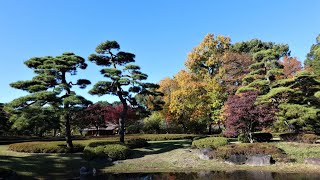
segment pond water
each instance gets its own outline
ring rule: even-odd
[[[300,180],[302,179],[307,180],[311,179],[312,180],[320,179],[320,171],[319,174],[295,173],[278,173],[274,172],[256,171],[232,171],[228,172],[220,171],[214,171],[210,172],[204,171],[198,172],[191,172],[187,173],[183,172],[163,173],[133,173],[111,174],[104,174],[93,177],[81,178],[79,179],[98,179],[121,180],[193,180],[197,179],[209,180],[213,179],[222,180]]]

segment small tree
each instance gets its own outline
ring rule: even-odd
[[[96,47],[96,54],[91,54],[88,59],[100,66],[108,67],[100,71],[103,76],[109,79],[106,81],[100,81],[95,84],[93,88],[89,92],[90,94],[102,96],[108,94],[117,96],[121,102],[123,106],[123,110],[120,115],[119,122],[120,130],[119,128],[120,142],[124,143],[125,124],[128,107],[128,102],[133,106],[137,106],[137,103],[134,97],[135,94],[145,94],[152,93],[147,89],[158,87],[158,85],[150,83],[143,83],[142,81],[147,79],[148,76],[140,71],[140,67],[131,63],[135,62],[135,55],[131,53],[119,51],[120,45],[115,41],[107,41],[102,43]]]
[[[76,95],[76,93],[70,89],[74,86],[78,86],[81,88],[85,88],[91,81],[84,79],[78,79],[76,83],[67,80],[69,75],[76,75],[77,69],[86,69],[87,65],[83,58],[72,53],[63,53],[62,55],[54,57],[50,56],[40,57],[34,57],[24,62],[27,67],[34,70],[35,75],[32,80],[20,81],[10,84],[11,87],[29,92],[30,94],[16,99],[6,105],[6,109],[12,113],[16,112],[33,105],[42,107],[48,105],[52,105],[58,108],[61,113],[61,118],[65,125],[67,147],[72,151],[73,147],[71,136],[70,119],[71,121],[71,112],[78,107],[85,107],[92,102],[90,102],[81,96]]]
[[[232,136],[237,135],[240,133],[244,134],[245,138],[246,138],[252,143],[253,141],[252,132],[259,130],[271,124],[275,120],[274,116],[275,114],[275,110],[272,106],[260,105],[256,105],[255,102],[257,98],[257,92],[251,91],[229,97],[225,105],[223,113],[224,117],[225,117],[226,135]]]

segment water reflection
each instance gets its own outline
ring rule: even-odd
[[[219,171],[203,171],[199,172],[192,172],[186,173],[182,172],[166,173],[135,173],[113,174],[104,174],[94,177],[80,178],[83,179],[98,179],[121,180],[210,180],[214,179],[223,180],[299,180],[303,179],[307,180],[312,179],[317,180],[315,179],[320,179],[320,174],[294,173],[280,173],[260,171],[233,171],[229,172]]]

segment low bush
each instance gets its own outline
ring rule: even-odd
[[[284,133],[279,135],[281,141],[292,142],[297,141],[298,139],[298,133]]]
[[[255,143],[253,144],[234,144],[225,146],[221,146],[219,147],[215,150],[211,152],[212,156],[218,159],[227,159],[232,155],[243,155],[247,156],[260,154],[271,155],[274,160],[279,161],[288,161],[287,155],[284,152],[284,151],[271,144],[263,143]]]
[[[249,143],[250,142],[248,138],[246,138],[244,134],[240,134],[239,136],[238,134],[238,141],[244,143]]]
[[[70,152],[70,149],[66,146],[65,142],[61,142],[57,141],[59,142],[32,142],[18,143],[9,145],[9,148],[7,149],[18,152],[35,153],[66,153]],[[74,151],[72,152],[82,152],[85,146],[82,144],[78,144],[74,143]]]
[[[273,137],[271,133],[252,133],[252,137],[255,143],[256,142],[270,142]],[[245,135],[244,134],[240,134],[238,137],[238,141],[245,143],[248,143],[249,141],[249,139],[245,137]]]
[[[108,145],[92,147],[90,146],[86,146],[83,152],[83,157],[88,160],[91,160],[97,158],[110,158],[113,160],[117,160],[126,159],[128,155],[129,151],[129,149],[127,146],[120,144],[106,144]]]
[[[136,148],[140,148],[148,146],[150,144],[144,139],[140,139],[141,138],[137,139],[133,139],[126,142],[126,145],[130,148],[132,149]]]
[[[318,135],[312,134],[302,134],[298,136],[299,143],[300,142],[313,144],[316,143],[318,137],[316,136]]]
[[[192,142],[192,146],[198,148],[206,148],[210,147],[215,149],[216,148],[221,147],[219,146],[224,146],[228,144],[228,139],[223,137],[207,137],[209,138],[198,139],[200,140],[195,140]]]

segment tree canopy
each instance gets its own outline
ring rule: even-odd
[[[96,53],[89,56],[89,60],[97,65],[105,67],[99,72],[108,80],[97,82],[94,86],[89,92],[89,94],[102,96],[108,94],[117,96],[121,102],[123,106],[123,110],[120,115],[119,122],[120,128],[119,132],[120,138],[120,142],[124,142],[125,125],[125,121],[128,109],[128,103],[132,106],[137,106],[138,104],[134,96],[137,94],[150,94],[157,95],[156,93],[151,91],[150,89],[156,88],[159,86],[157,84],[149,83],[144,82],[148,76],[140,71],[140,67],[134,64],[135,60],[135,55],[131,53],[120,51],[120,45],[115,41],[106,41],[99,44],[96,48]]]
[[[90,84],[90,81],[85,79],[79,79],[75,82],[69,81],[67,79],[67,74],[72,76],[76,75],[78,69],[86,69],[87,65],[82,57],[78,56],[73,53],[63,53],[62,55],[54,57],[53,56],[37,57],[31,58],[24,63],[26,66],[34,71],[35,75],[31,80],[19,81],[10,84],[11,87],[29,92],[29,95],[18,98],[7,104],[7,110],[11,113],[20,113],[21,110],[26,110],[26,108],[43,107],[48,105],[56,107],[61,111],[61,118],[65,124],[66,132],[66,138],[67,146],[72,150],[73,146],[71,136],[70,124],[71,116],[71,111],[78,108],[86,107],[91,102],[80,96],[70,89],[74,86],[77,86],[83,88]]]

